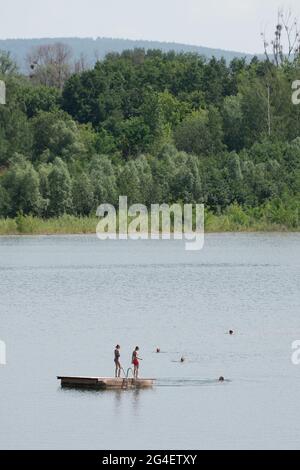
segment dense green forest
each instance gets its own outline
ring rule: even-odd
[[[196,54],[137,49],[108,55],[92,69],[78,66],[74,71],[67,62],[67,50],[58,50],[61,61],[42,60],[46,55],[44,50],[33,56],[30,77],[19,73],[9,54],[2,52],[0,56],[0,79],[5,81],[7,89],[7,104],[0,107],[0,219],[33,216],[46,219],[64,216],[91,216],[101,202],[117,204],[119,195],[127,195],[130,203],[142,203],[205,202],[209,217],[229,215],[238,224],[250,228],[257,220],[291,229],[299,228],[298,214],[300,181],[300,107],[292,103],[292,82],[300,77],[299,60],[285,61],[280,65],[254,58],[250,63],[245,59],[237,58],[228,63],[223,59],[208,59]]]

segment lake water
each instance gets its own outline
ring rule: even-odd
[[[281,449],[300,448],[300,368],[291,363],[292,343],[300,338],[300,234],[219,234],[206,236],[205,247],[201,252],[185,252],[183,243],[171,241],[98,241],[94,236],[28,237],[5,237],[0,239],[0,340],[5,341],[7,350],[7,366],[0,366],[0,449]],[[143,360],[141,374],[146,377],[155,377],[159,380],[153,390],[96,392],[84,392],[61,389],[56,375],[113,375],[113,353],[116,342],[122,345],[122,363],[128,368],[132,350],[138,343]],[[221,385],[216,381],[222,374],[229,381]],[[226,333],[232,328],[237,333],[232,337]],[[154,354],[157,346],[162,350],[162,354]],[[183,354],[187,363],[178,362]]]

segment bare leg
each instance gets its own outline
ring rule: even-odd
[[[115,375],[116,378],[120,378],[121,374],[121,366],[120,362],[116,362]]]

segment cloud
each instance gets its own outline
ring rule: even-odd
[[[42,0],[10,0],[6,2],[0,1],[1,37],[62,37],[71,36],[92,37],[103,36],[139,39],[148,39],[179,42],[247,52],[262,52],[260,33],[267,26],[271,29],[275,23],[278,6],[291,6],[296,13],[300,14],[299,0],[282,0],[277,4],[276,0],[135,0]]]

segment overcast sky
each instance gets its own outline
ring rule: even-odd
[[[160,0],[0,0],[0,38],[63,37],[107,37],[171,41],[246,52],[260,52],[262,48],[260,32],[265,29],[272,31],[278,7],[283,6],[290,7],[300,17],[300,0]]]

